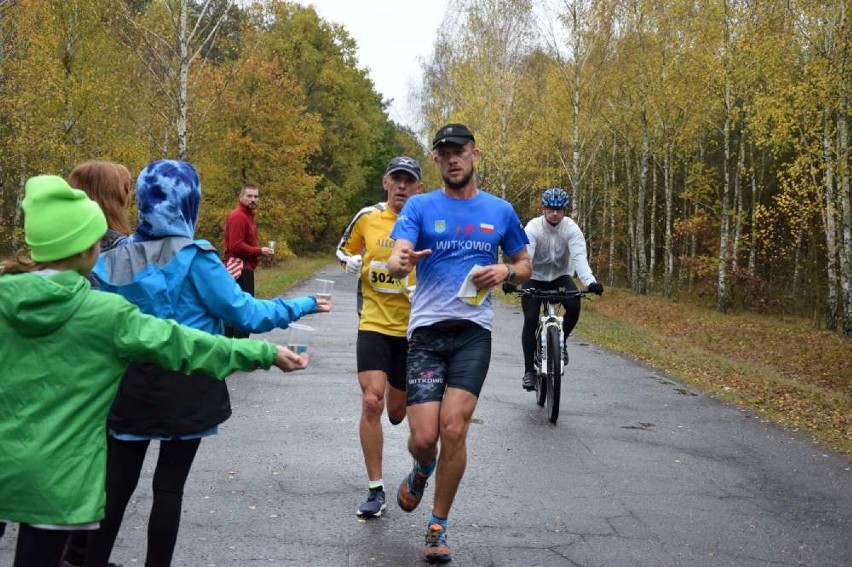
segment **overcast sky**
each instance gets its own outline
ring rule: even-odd
[[[368,69],[377,91],[386,99],[394,99],[389,111],[390,118],[398,123],[415,128],[416,112],[409,104],[409,86],[419,86],[421,70],[419,61],[430,56],[437,30],[444,16],[448,0],[306,0],[302,4],[313,5],[322,19],[342,24],[357,43],[360,67]]]

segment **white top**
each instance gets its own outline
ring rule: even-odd
[[[541,281],[551,281],[563,275],[574,276],[575,272],[586,287],[596,281],[588,262],[585,238],[579,226],[570,218],[566,216],[555,226],[550,225],[543,215],[531,220],[524,229],[529,240],[528,250],[532,263],[532,274],[531,279]]]

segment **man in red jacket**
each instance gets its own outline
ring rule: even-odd
[[[242,290],[254,296],[255,290],[254,271],[257,267],[259,256],[274,256],[274,249],[267,247],[259,247],[255,219],[255,213],[258,204],[259,192],[257,188],[252,186],[244,186],[241,190],[239,196],[239,205],[227,216],[224,232],[225,249],[224,254],[224,259],[235,258],[243,261],[242,273],[236,280]],[[227,329],[225,334],[236,337],[248,337],[249,334]]]

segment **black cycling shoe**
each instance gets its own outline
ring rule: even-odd
[[[535,390],[535,380],[536,376],[534,372],[525,372],[522,381],[522,386],[525,390],[530,391]]]

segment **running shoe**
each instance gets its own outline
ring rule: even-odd
[[[535,379],[536,377],[534,372],[525,372],[524,376],[523,374],[522,385],[523,389],[530,391],[535,389]]]
[[[427,485],[428,476],[422,473],[417,471],[415,466],[407,476],[403,480],[399,486],[397,497],[398,504],[400,508],[407,512],[413,511],[419,504],[423,496],[423,493]]]
[[[370,488],[367,499],[359,506],[356,512],[357,515],[363,517],[379,517],[386,508],[386,496],[382,486],[377,488]]]
[[[447,537],[446,530],[441,524],[435,523],[429,525],[425,539],[426,543],[424,551],[424,557],[427,562],[432,563],[447,563],[452,561],[451,553],[446,541]]]

